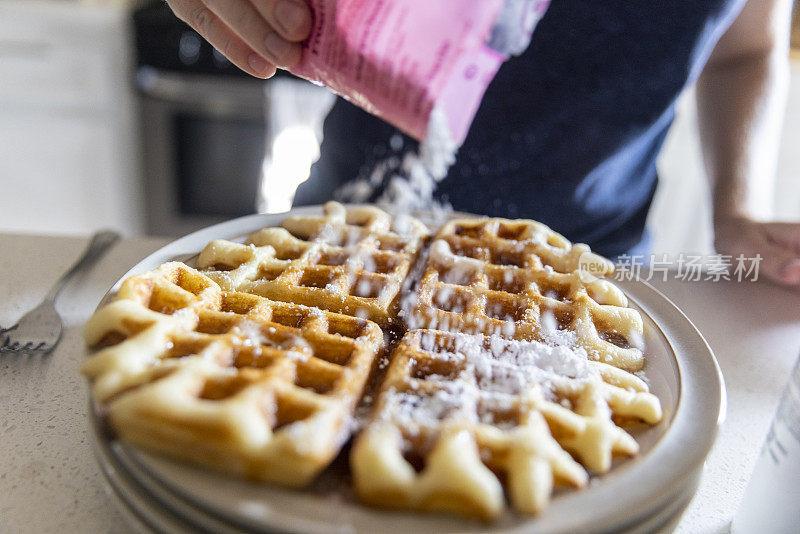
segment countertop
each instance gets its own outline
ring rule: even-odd
[[[122,240],[86,275],[76,280],[61,293],[57,306],[66,326],[62,340],[52,355],[43,358],[0,355],[0,533],[33,532],[128,532],[108,495],[88,442],[86,383],[76,370],[83,355],[81,327],[108,288],[133,265],[166,242],[159,239],[131,238]],[[666,282],[658,280],[650,282],[680,307],[704,334],[718,359],[726,380],[728,395],[728,416],[707,462],[701,486],[677,527],[679,533],[712,533],[728,531],[783,388],[800,349],[800,292],[777,287],[761,280],[740,282],[712,281],[685,282],[671,275]],[[36,305],[59,275],[79,256],[88,239],[0,234],[0,325],[10,326],[26,311]]]

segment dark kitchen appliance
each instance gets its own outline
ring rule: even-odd
[[[133,15],[137,52],[136,83],[140,97],[142,132],[142,147],[145,175],[147,231],[155,235],[181,235],[219,221],[255,212],[264,156],[269,138],[265,89],[269,82],[253,78],[241,72],[187,25],[175,17],[163,0],[139,8]]]

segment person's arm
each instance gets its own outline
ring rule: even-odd
[[[198,32],[229,60],[245,72],[260,78],[268,78],[274,74],[276,67],[290,68],[299,62],[301,55],[300,42],[307,38],[311,29],[311,12],[305,0],[166,0],[174,13]]]
[[[697,103],[701,138],[707,173],[711,181],[716,249],[720,253],[751,257],[762,256],[759,272],[780,283],[800,286],[800,223],[768,222],[773,200],[775,168],[788,87],[789,68],[788,59],[791,0],[749,0],[736,20],[719,41],[697,83]]]

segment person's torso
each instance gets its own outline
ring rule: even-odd
[[[622,0],[553,0],[527,51],[503,65],[487,91],[468,136],[445,180],[439,185],[436,195],[447,199],[456,210],[514,218],[532,218],[545,223],[573,240],[588,243],[601,253],[615,255],[630,250],[642,240],[645,219],[656,185],[655,160],[673,116],[674,101],[683,88],[697,77],[717,40],[740,10],[745,0],[676,0],[653,2]],[[323,155],[309,184],[318,193],[365,173],[392,151],[388,140],[397,132],[385,123],[344,102],[337,103],[326,122]],[[308,197],[309,186],[299,192],[299,200]]]

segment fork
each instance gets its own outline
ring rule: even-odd
[[[39,305],[25,315],[14,325],[7,329],[0,327],[0,353],[6,353],[47,354],[56,346],[60,339],[63,328],[63,323],[55,307],[55,301],[63,287],[78,273],[90,267],[119,239],[120,235],[115,232],[106,230],[95,233],[83,254],[75,263],[54,285]]]

